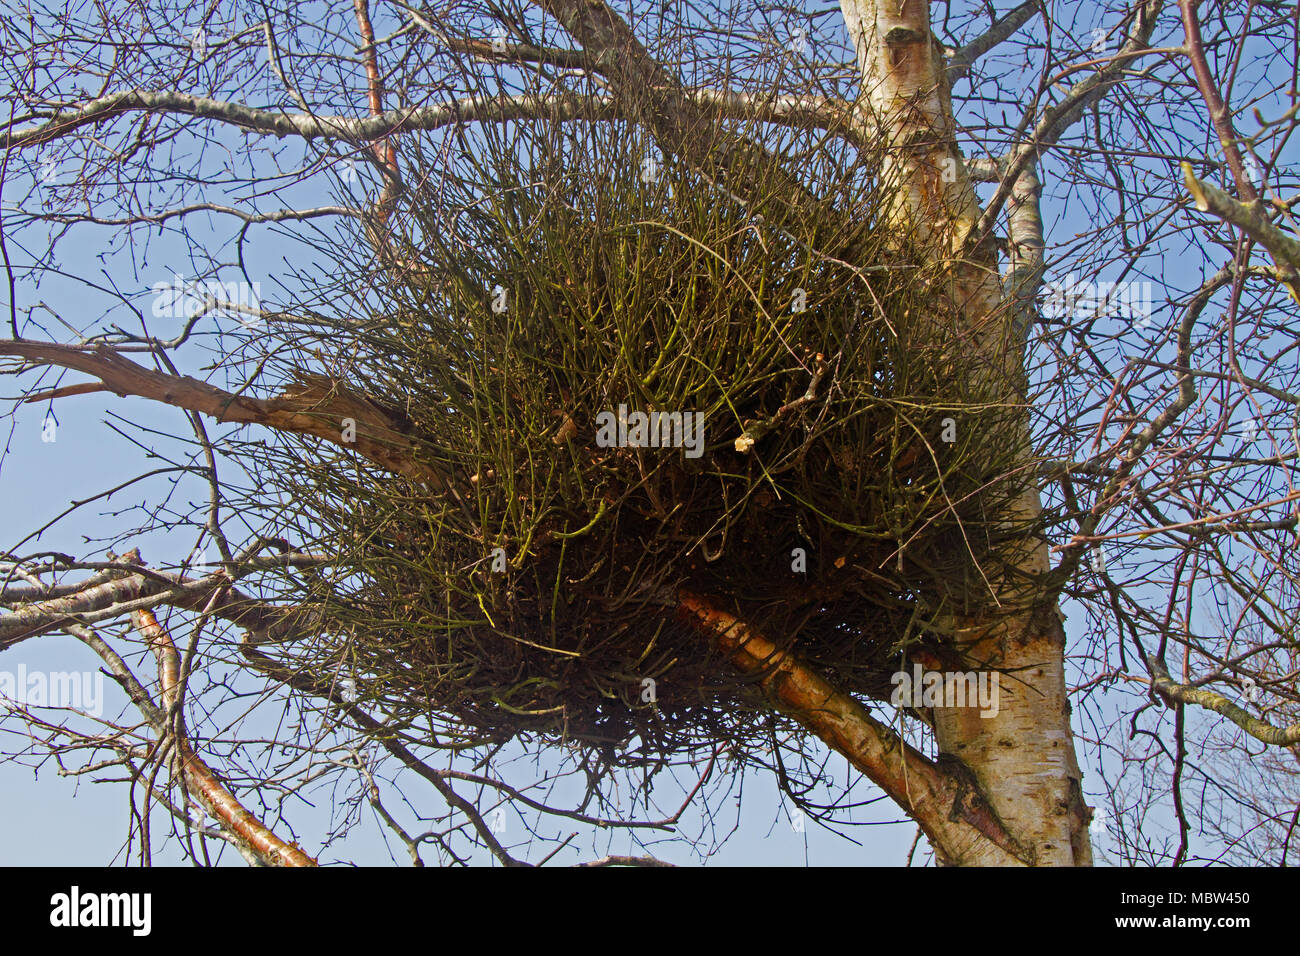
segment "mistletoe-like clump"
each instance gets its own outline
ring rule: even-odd
[[[649,159],[626,128],[575,124],[493,132],[438,162],[439,178],[407,191],[385,254],[385,285],[353,275],[367,314],[314,315],[303,330],[336,383],[397,421],[428,482],[308,448],[264,476],[306,505],[311,529],[342,558],[336,573],[299,596],[325,619],[328,640],[307,652],[345,673],[360,697],[414,723],[433,714],[474,741],[537,733],[600,745],[612,760],[635,735],[641,752],[663,756],[707,741],[744,738],[750,689],[677,610],[678,594],[702,595],[764,631],[854,693],[885,696],[903,644],[926,640],[933,618],[979,605],[998,571],[991,554],[1009,530],[984,519],[1018,489],[1002,476],[1013,447],[1004,407],[978,382],[956,378],[954,351],[964,347],[937,264],[921,261],[873,214],[874,170],[854,156],[807,172],[825,215],[802,235],[783,231],[688,168]]]

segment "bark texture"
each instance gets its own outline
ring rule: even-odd
[[[1088,820],[1070,726],[1064,667],[1065,636],[1053,593],[1047,584],[1050,567],[1047,542],[1035,538],[1003,556],[1007,570],[990,581],[999,611],[994,615],[950,621],[956,643],[976,666],[1003,670],[998,713],[984,718],[976,708],[940,708],[935,710],[935,732],[941,755],[968,771],[994,813],[1035,865],[1091,865]],[[890,213],[901,228],[925,241],[938,259],[951,263],[949,289],[971,348],[967,352],[989,386],[1012,410],[1022,402],[1022,328],[1017,328],[1015,301],[1006,302],[992,245],[977,233],[982,213],[957,146],[944,56],[930,29],[928,4],[922,0],[842,0],[841,6],[862,74],[859,123],[883,132],[889,151],[885,166],[897,196]],[[988,840],[966,845],[935,845],[938,858],[953,865],[998,865],[1006,862],[1005,852]],[[1036,489],[1021,494],[1005,520],[1017,524],[1034,520],[1042,507]],[[1028,463],[1032,454],[1027,422],[1019,411],[1008,412],[1019,416],[1020,457]]]

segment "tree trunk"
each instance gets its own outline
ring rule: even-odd
[[[1091,865],[1088,819],[1070,727],[1064,665],[1065,636],[1054,593],[1044,584],[1049,567],[1048,542],[1037,538],[1004,556],[1007,573],[992,581],[997,613],[946,622],[970,660],[1002,672],[998,713],[985,718],[977,708],[935,708],[935,730],[942,763],[952,772],[968,775],[1007,830],[1036,865]],[[970,242],[981,211],[957,146],[943,53],[931,34],[926,0],[841,0],[845,22],[856,49],[863,80],[857,115],[865,133],[882,136],[887,149],[883,173],[895,188],[891,215],[901,229],[927,243],[939,260],[952,262],[949,287],[976,372],[1012,406],[1023,407],[1023,389],[1006,385],[1023,380],[1021,339],[997,275],[997,257],[989,242]],[[1005,862],[1006,854],[986,840],[934,847],[941,863],[975,865]],[[1019,497],[1005,519],[1018,524],[1036,519],[1040,511],[1039,492],[1031,487]],[[1018,411],[1019,460],[1033,461],[1027,418]]]

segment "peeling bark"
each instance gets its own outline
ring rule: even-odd
[[[701,596],[682,591],[678,596],[681,617],[718,645],[740,672],[755,676],[774,704],[787,712],[849,761],[884,791],[920,825],[944,863],[1014,865],[1031,862],[1031,855],[1012,838],[975,781],[959,769],[941,767],[902,741],[890,727],[875,719],[856,699],[844,693],[736,617],[720,609]]]
[[[315,867],[318,862],[295,844],[284,841],[244,807],[194,751],[182,730],[173,734],[177,765],[187,788],[216,820],[266,866]],[[170,635],[158,622],[151,611],[141,610],[132,613],[132,622],[146,639],[158,662],[160,694],[164,706],[170,710],[178,701],[180,662],[179,655]],[[179,718],[175,718],[175,727],[181,727]]]
[[[1091,856],[1080,776],[1071,734],[1064,668],[1065,637],[1054,596],[1046,588],[1050,566],[1046,541],[1033,539],[1002,555],[1009,573],[995,582],[997,614],[951,621],[955,642],[977,666],[1004,671],[998,714],[983,718],[975,708],[936,709],[935,732],[940,752],[971,772],[994,812],[1036,865],[1090,865]],[[997,258],[986,242],[967,248],[982,215],[958,149],[942,50],[930,33],[928,4],[921,0],[843,0],[841,5],[862,73],[862,122],[878,125],[890,146],[886,166],[897,193],[891,213],[898,225],[931,246],[938,257],[952,263],[949,292],[972,346],[970,355],[988,388],[1011,408],[1021,401],[1023,317],[1007,302],[997,276]],[[1037,518],[1041,508],[1037,490],[1024,492],[1004,516],[1009,526],[1026,526]],[[1028,182],[1017,198],[1030,205],[1019,211],[1021,231],[1032,239],[1037,182]],[[955,862],[995,865],[1005,862],[985,844],[958,859],[943,846],[935,849]],[[1029,465],[1032,455],[1027,423],[1020,419],[1021,457]],[[1025,248],[1020,264],[1034,271],[1036,250]],[[1023,273],[1008,291],[1021,292]]]

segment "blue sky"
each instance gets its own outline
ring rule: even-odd
[[[57,440],[41,441],[47,407],[21,404],[0,428],[5,439],[0,468],[0,539],[9,548],[52,519],[70,503],[129,480],[146,469],[188,459],[193,450],[165,435],[187,433],[183,414],[151,403],[96,394],[61,400],[56,406]],[[118,863],[128,823],[125,786],[60,775],[57,763],[47,758],[37,772],[17,762],[0,763],[0,791],[6,812],[0,815],[0,863]],[[178,274],[193,278],[197,268],[175,225],[146,236],[106,236],[103,229],[79,228],[63,238],[57,252],[61,270],[49,272],[39,284],[19,283],[20,304],[42,303],[80,329],[132,320],[123,298],[135,303],[156,333],[163,331],[149,309],[149,288]],[[915,830],[892,805],[882,802],[852,812],[862,849],[809,823],[800,832],[787,821],[773,781],[755,773],[747,778],[738,829],[711,860],[717,863],[813,864],[902,863]],[[166,504],[171,514],[186,514],[202,508],[207,491],[192,475],[173,487],[174,475],[166,474],[135,484],[81,509],[73,520],[62,522],[18,550],[60,550],[85,557],[130,527],[148,523],[141,507]],[[254,227],[243,263],[269,303],[291,298],[295,283],[289,263],[309,269],[303,246],[280,227]],[[71,637],[51,635],[0,653],[0,670],[17,667],[92,671],[98,660]],[[1140,265],[1144,281],[1156,282],[1156,307],[1170,294],[1200,283],[1206,263],[1188,263],[1171,240],[1148,250]],[[1093,229],[1096,213],[1087,204],[1052,190],[1053,161],[1046,164],[1044,210],[1050,246]],[[331,791],[324,787],[287,811],[304,845],[314,852],[319,839],[338,824]],[[322,857],[385,865],[391,858],[373,814],[364,810],[361,824]],[[189,554],[197,539],[192,529],[172,533],[148,532],[130,538],[152,565],[175,566]],[[226,223],[193,216],[185,222],[185,239],[230,266],[239,256]],[[610,838],[575,825],[581,834],[568,858],[637,851],[623,835]],[[405,819],[444,812],[442,801],[421,785],[402,779]],[[279,200],[315,204],[334,201],[331,182],[323,178],[284,191]],[[210,170],[219,167],[221,148],[238,154],[246,137],[219,126],[212,132]],[[280,710],[269,703],[248,716],[245,732],[274,734]],[[1076,713],[1076,732],[1087,732],[1119,703],[1100,696],[1090,720]],[[220,330],[234,330],[233,317],[203,323],[204,347],[221,347]],[[1092,796],[1100,790],[1095,748],[1086,748],[1085,790]],[[172,840],[158,847],[155,862],[181,862],[179,847]],[[25,188],[42,189],[17,177],[4,193],[6,211]],[[5,752],[17,751],[15,721],[0,720]],[[197,350],[183,352],[186,373],[198,374],[207,356]],[[694,862],[688,846],[656,848],[676,862]],[[509,810],[506,837],[523,839],[524,821]],[[1083,635],[1083,615],[1066,606],[1072,638]],[[719,827],[734,815],[734,800],[720,801]],[[1153,175],[1173,175],[1165,159],[1151,159]],[[1149,822],[1154,832],[1169,826],[1168,814],[1157,813]],[[163,457],[149,462],[132,435]],[[697,819],[684,825],[685,832],[710,833]],[[57,339],[67,332],[51,321],[47,334]],[[273,159],[260,155],[251,161],[269,171]],[[23,242],[38,241],[38,228],[24,231]],[[859,782],[860,799],[878,795]],[[246,201],[238,188],[230,189],[230,201]],[[1222,626],[1207,611],[1206,628]],[[829,762],[843,779],[843,760]],[[233,853],[226,853],[226,863],[244,865]],[[542,832],[558,833],[557,824],[549,821]],[[297,146],[280,147],[292,161]],[[1079,32],[1092,28],[1080,13]],[[238,273],[228,266],[222,276],[233,279]],[[1107,837],[1094,828],[1101,850]],[[66,163],[59,175],[76,176]],[[390,851],[405,863],[400,845]],[[227,430],[210,424],[213,437]],[[1117,353],[1133,343],[1114,344]],[[1117,278],[1114,268],[1100,278]]]

